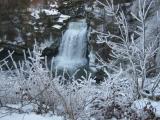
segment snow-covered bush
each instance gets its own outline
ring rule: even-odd
[[[87,73],[86,71],[86,76],[83,77],[78,79],[74,79],[74,76],[71,83],[63,85],[61,85],[61,89],[59,89],[59,83],[56,83],[57,88],[56,89],[58,90],[61,97],[62,102],[57,106],[61,108],[60,111],[65,110],[63,112],[68,114],[70,118],[77,120],[87,120],[91,118],[99,119],[102,120],[108,118],[106,117],[117,115],[117,118],[122,118],[124,117],[126,112],[130,107],[132,103],[135,99],[135,90],[136,92],[134,81],[133,83],[131,79],[130,81],[130,77],[125,74],[121,71],[117,73],[116,74],[110,75],[110,79],[106,78],[106,80],[100,84],[97,85],[95,80],[91,77],[91,73],[87,77]],[[118,113],[113,110],[117,109]],[[118,110],[117,106],[119,106],[120,110]],[[128,114],[132,111],[131,108],[129,113],[128,111]]]
[[[4,88],[2,91],[3,93],[0,95],[5,95],[1,98],[3,99],[7,99],[3,101],[5,102],[8,103],[14,103],[22,101],[24,98],[25,97],[29,97],[28,94],[34,86],[33,87],[34,83],[35,80],[35,84],[39,79],[39,83],[44,84],[48,80],[46,76],[46,72],[40,63],[41,58],[40,57],[38,58],[39,54],[38,56],[36,52],[35,54],[33,50],[33,58],[30,52],[29,50],[30,56],[27,60],[26,56],[25,54],[25,59],[23,62],[19,62],[19,64],[18,64],[14,61],[12,57],[12,53],[9,53],[9,56],[1,62],[3,62],[1,67],[7,66],[8,70],[4,70],[1,68],[2,77],[0,78],[1,84]],[[12,68],[10,68],[7,62],[8,59],[12,59],[11,60],[13,64]],[[40,85],[36,85],[40,88],[36,90],[39,91],[42,89]],[[41,80],[45,77],[44,81]],[[37,93],[35,90],[33,93]],[[35,50],[37,48],[33,49]],[[33,80],[34,78],[34,81],[31,81]],[[11,100],[8,100],[9,99]]]
[[[17,104],[21,103],[21,106],[17,109],[21,109],[24,105],[25,106],[29,104],[33,106],[33,111],[40,114],[45,113],[49,111],[53,111],[53,113],[65,116],[68,118],[75,120],[87,120],[91,118],[104,119],[108,116],[109,108],[111,107],[115,108],[118,104],[122,110],[125,106],[129,106],[134,99],[135,90],[134,85],[131,81],[129,77],[124,74],[121,70],[115,74],[110,76],[109,78],[105,78],[105,81],[100,84],[96,84],[96,82],[92,76],[92,75],[85,71],[85,76],[81,76],[81,78],[75,79],[76,72],[71,76],[69,76],[69,79],[65,78],[64,75],[66,72],[62,75],[57,76],[57,71],[53,75],[54,72],[48,69],[46,61],[44,57],[41,57],[41,49],[35,44],[33,51],[28,50],[29,56],[28,58],[24,53],[24,62],[19,62],[18,66],[15,62],[12,57],[12,53],[10,53],[9,57],[12,61],[14,65],[14,69],[10,69],[6,71],[1,70],[1,79],[0,77],[1,85],[1,94],[0,99],[2,103],[2,106],[7,106],[7,104]],[[109,114],[114,115],[115,113]]]
[[[133,17],[137,20],[137,27],[136,31],[129,31],[129,26],[126,18],[124,12],[119,9],[119,6],[115,7],[112,2],[107,2],[107,6],[103,3],[99,2],[99,4],[103,5],[105,10],[106,10],[106,15],[113,17],[114,17],[115,25],[117,25],[117,29],[118,29],[120,34],[113,34],[109,31],[105,33],[96,32],[99,33],[97,43],[105,42],[112,50],[112,57],[113,59],[109,62],[111,63],[106,63],[102,60],[99,57],[98,59],[102,65],[102,67],[105,67],[110,72],[109,70],[116,71],[119,67],[117,66],[122,66],[122,68],[126,71],[128,71],[127,74],[130,74],[136,84],[137,88],[137,92],[140,97],[140,89],[144,89],[147,84],[147,77],[148,77],[151,70],[155,70],[157,66],[156,67],[154,63],[155,61],[155,57],[160,47],[157,44],[159,40],[159,35],[148,41],[146,27],[148,23],[146,25],[147,16],[152,5],[153,0],[147,1],[148,0],[140,1],[142,0],[137,0],[138,4],[139,12],[138,10],[138,15],[131,13]],[[135,36],[139,36],[137,40]],[[115,40],[111,39],[116,39],[116,42]],[[154,23],[149,23],[152,24]]]
[[[133,112],[130,107],[134,100],[135,100],[136,92],[135,84],[134,83],[129,76],[127,76],[123,70],[121,70],[117,73],[109,75],[109,77],[105,79],[106,80],[99,85],[95,91],[97,91],[95,95],[91,95],[93,96],[93,100],[89,105],[87,108],[90,110],[90,116],[96,119],[96,120],[100,119],[101,120],[111,119],[113,116],[117,118],[118,119],[126,117],[131,112]]]

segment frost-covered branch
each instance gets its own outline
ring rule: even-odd
[[[139,0],[139,9],[138,16],[132,13],[131,13],[133,17],[134,18],[140,23],[137,27],[137,31],[132,31],[132,32],[131,36],[129,32],[129,27],[124,13],[120,10],[115,10],[115,5],[114,7],[113,2],[107,2],[106,4],[99,2],[98,3],[104,6],[107,15],[114,17],[115,23],[117,27],[120,32],[120,34],[118,34],[114,35],[109,32],[105,33],[97,32],[98,36],[97,44],[98,43],[100,43],[105,42],[112,50],[112,56],[116,62],[115,61],[115,66],[117,66],[117,64],[122,64],[123,68],[124,69],[128,70],[129,74],[131,73],[134,81],[136,82],[137,86],[137,92],[138,92],[145,87],[145,84],[149,70],[150,69],[154,69],[148,67],[151,61],[154,57],[159,49],[159,47],[155,47],[158,45],[156,45],[159,39],[159,35],[158,34],[155,40],[150,41],[149,45],[147,45],[146,32],[146,21],[149,10],[151,9],[152,1],[149,3],[145,3],[148,1],[144,0],[144,1]],[[135,34],[138,34],[140,37],[137,39],[135,39]],[[128,67],[127,65],[122,63],[125,61],[129,61],[127,63]],[[113,38],[116,38],[117,41],[112,41]],[[140,84],[139,78],[143,79],[142,80]],[[103,61],[102,65],[103,64],[107,65]]]

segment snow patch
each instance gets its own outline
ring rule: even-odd
[[[36,19],[40,19],[39,13],[41,12],[37,10],[33,10],[31,14],[31,16],[35,18]]]
[[[155,107],[155,113],[156,117],[160,117],[160,101],[155,101],[147,99],[142,99],[134,101],[133,105],[132,103],[132,108],[137,111],[138,114],[139,112],[140,111],[144,109],[144,107],[148,104],[146,103],[151,103],[149,104],[153,106],[154,109]]]
[[[54,4],[50,4],[50,7],[53,8],[58,8],[58,5],[56,1]]]
[[[42,9],[42,12],[46,12],[44,13],[49,16],[51,15],[55,15],[59,14],[58,10],[54,9],[49,10],[47,9]]]
[[[69,19],[71,17],[68,15],[61,14],[60,17],[60,18],[64,18]]]
[[[45,115],[36,115],[35,113],[25,114],[11,113],[5,113],[8,111],[2,111],[1,110],[0,115],[1,120],[65,120],[61,117],[57,116],[50,116],[49,114]]]
[[[57,25],[53,25],[52,27],[57,29],[61,29],[63,27],[61,25],[55,24]]]
[[[43,12],[48,16],[52,15],[56,15],[60,14],[57,9],[44,9],[38,10],[34,9],[33,11],[32,9],[31,16],[34,17],[36,19],[40,19],[40,18],[39,14],[42,12]]]
[[[67,20],[71,17],[70,16],[61,14],[57,22],[62,23],[66,20]]]

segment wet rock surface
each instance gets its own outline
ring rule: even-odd
[[[25,9],[22,9],[16,12],[16,8],[13,8],[13,12],[9,11],[0,12],[0,48],[3,48],[7,50],[15,51],[15,53],[23,53],[23,50],[27,50],[29,47],[31,50],[36,40],[39,44],[44,42],[49,38],[50,32],[53,36],[53,41],[55,41],[54,48],[51,50],[54,50],[59,47],[59,45],[56,40],[56,39],[61,37],[63,29],[64,31],[65,29],[68,21],[70,17],[71,16],[64,15],[59,12],[56,8],[51,8],[55,6],[52,6],[52,7],[48,5],[46,9],[44,5],[44,8],[31,8],[27,5]],[[53,55],[58,52],[53,51]],[[53,47],[53,46],[54,45],[50,46]],[[39,18],[36,17],[38,16]]]

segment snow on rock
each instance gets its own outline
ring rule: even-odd
[[[37,29],[39,28],[34,26],[34,30],[39,30]]]
[[[60,17],[60,18],[64,18],[69,19],[71,17],[68,15],[61,14]]]
[[[62,18],[60,17],[57,22],[62,23],[69,18]]]
[[[59,18],[57,22],[62,23],[63,23],[64,19],[60,18]]]
[[[155,107],[155,113],[156,117],[160,117],[160,101],[155,101],[147,99],[142,99],[134,101],[133,105],[132,103],[132,108],[138,112],[136,113],[141,113],[139,112],[143,110],[143,108],[148,104],[146,103],[150,103],[150,104],[154,109]]]
[[[62,3],[65,5],[67,5],[69,3],[65,1],[65,2]]]
[[[30,32],[26,33],[27,36],[31,36],[32,34],[33,33]]]
[[[31,16],[35,18],[36,19],[40,19],[39,13],[41,12],[38,10],[33,10],[31,14]]]
[[[49,10],[47,9],[42,9],[42,12],[45,12],[46,15],[55,15],[59,14],[58,10],[54,9]]]
[[[40,19],[40,18],[39,14],[42,12],[43,12],[47,15],[49,16],[52,15],[56,15],[60,14],[57,9],[43,9],[39,10],[36,9],[32,10],[31,15],[33,17],[36,19]]]
[[[57,29],[61,29],[63,27],[61,25],[55,24],[57,25],[53,25],[52,27]]]
[[[30,21],[27,23],[30,25],[35,25],[37,23]]]
[[[63,23],[71,17],[68,15],[61,14],[57,9],[52,8],[50,9],[40,9],[42,10],[38,9],[40,10],[36,9],[33,9],[31,13],[31,16],[35,18],[36,19],[40,19],[40,13],[43,12],[48,16],[60,15],[58,20],[56,21],[59,23]],[[63,27],[60,25],[55,25],[51,27],[58,29],[61,29]],[[54,7],[55,6],[51,4],[50,7]],[[33,24],[34,25],[31,21],[29,24]],[[35,30],[37,30],[36,27]]]
[[[66,20],[67,20],[71,17],[70,16],[61,14],[57,22],[62,23]]]
[[[53,8],[58,8],[58,5],[56,1],[53,5],[51,2],[50,7]]]

